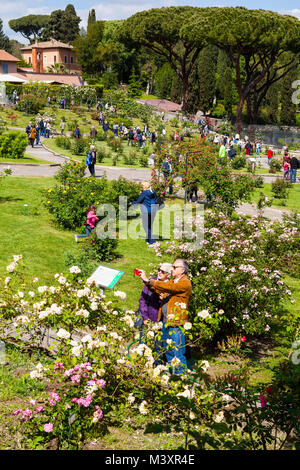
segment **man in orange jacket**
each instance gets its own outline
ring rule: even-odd
[[[144,283],[152,290],[160,295],[162,300],[158,315],[158,321],[162,321],[162,353],[165,353],[167,361],[172,363],[173,373],[178,374],[183,374],[187,366],[185,354],[185,336],[184,331],[185,327],[191,325],[187,322],[188,316],[188,304],[192,290],[191,282],[187,276],[188,268],[188,263],[183,259],[176,259],[172,266],[172,274],[173,278],[167,282],[163,282],[153,279],[149,280],[144,271],[141,271],[140,277]]]

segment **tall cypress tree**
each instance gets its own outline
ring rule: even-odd
[[[3,22],[1,18],[0,21],[0,49],[2,49],[8,52],[12,51],[11,50],[10,43],[8,36],[3,32]]]
[[[264,102],[266,109],[268,122],[273,123],[271,124],[277,125],[278,116],[279,100],[279,86],[278,82],[275,82],[269,89],[266,95]]]
[[[212,109],[215,95],[216,87],[216,74],[217,56],[218,52],[215,46],[207,46],[201,51],[199,55],[197,67],[198,71],[198,91],[199,95],[198,102],[198,108],[205,114]]]
[[[87,29],[89,29],[90,26],[96,22],[96,14],[95,9],[91,9],[89,12],[87,25]]]
[[[131,74],[129,78],[128,89],[128,95],[133,98],[135,97],[139,97],[141,95],[142,91],[141,84],[134,68],[132,68]]]

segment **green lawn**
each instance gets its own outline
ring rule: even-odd
[[[50,219],[48,211],[42,206],[40,189],[51,187],[55,181],[51,178],[30,178],[9,176],[2,182],[0,190],[0,235],[2,242],[0,246],[0,276],[7,275],[6,267],[12,260],[13,254],[22,254],[24,258],[25,278],[29,280],[38,275],[42,282],[51,282],[55,273],[65,271],[64,258],[64,253],[67,248],[70,252],[74,246],[74,233],[57,229]],[[27,204],[27,212],[24,216],[24,204]]]
[[[39,159],[29,154],[25,153],[23,158],[18,159],[6,158],[2,158],[0,159],[0,163],[16,163],[29,164],[53,164],[53,162]]]
[[[135,147],[128,146],[127,141],[122,142],[123,150],[123,154],[119,154],[118,160],[115,166],[119,167],[130,168],[143,168],[137,160],[139,155],[142,155],[142,151]],[[70,150],[63,149],[57,146],[54,137],[53,139],[43,139],[43,145],[53,151],[57,153],[71,158],[78,161],[86,161],[86,155],[76,155]],[[103,148],[110,153],[109,157],[103,159],[101,163],[97,162],[97,165],[104,166],[113,166],[113,155],[115,154],[106,142],[102,141],[96,141],[96,148]],[[124,163],[124,155],[129,155],[132,150],[133,149],[137,151],[137,156],[135,160],[135,163],[131,165]],[[148,155],[150,155],[152,151],[152,145],[148,143]]]
[[[280,209],[284,209],[296,211],[300,211],[300,184],[293,184],[289,192],[287,200],[284,206],[281,199],[273,199],[272,207]],[[253,192],[252,201],[256,205],[259,199],[260,192],[263,192],[270,199],[273,195],[272,190],[271,192],[272,184],[270,183],[264,183],[263,188],[256,188],[254,194]]]
[[[59,132],[60,128],[60,122],[62,117],[65,117],[66,121],[66,126],[65,130],[68,131],[74,130],[75,126],[70,127],[68,126],[72,124],[77,121],[82,133],[89,133],[92,125],[97,125],[97,121],[92,120],[91,116],[91,112],[89,112],[83,108],[80,112],[74,112],[71,110],[67,110],[55,109],[51,107],[46,107],[39,113],[43,114],[45,113],[54,114],[56,118],[54,126]],[[0,118],[6,121],[7,126],[12,127],[17,127],[25,129],[30,121],[35,121],[37,115],[27,115],[21,112],[14,109],[0,109]],[[13,119],[9,118],[14,115]]]

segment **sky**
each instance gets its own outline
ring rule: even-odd
[[[170,6],[185,5],[201,7],[210,6],[243,6],[250,9],[259,9],[272,10],[284,14],[294,15],[300,19],[300,9],[299,0],[287,0],[286,3],[281,0],[207,0],[203,1],[197,0],[106,0],[80,0],[76,1],[50,0],[18,0],[7,1],[1,0],[0,7],[0,17],[3,21],[3,29],[6,35],[11,39],[16,39],[25,44],[27,43],[26,39],[9,28],[8,23],[9,19],[14,19],[31,14],[50,14],[53,10],[60,9],[64,9],[68,3],[74,4],[77,14],[82,20],[80,27],[86,27],[86,24],[89,11],[94,8],[96,12],[96,20],[112,20],[125,19],[137,12],[154,8],[159,8],[165,6]]]

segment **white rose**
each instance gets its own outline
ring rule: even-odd
[[[148,402],[144,401],[140,404],[139,409],[140,413],[144,415],[146,415],[150,412],[149,411],[147,407],[147,403]]]
[[[32,291],[29,291],[28,294],[30,297],[34,297],[35,295],[36,294]]]
[[[126,300],[126,293],[125,293],[121,291],[115,291],[114,294],[116,296],[122,299],[122,300]]]
[[[69,270],[70,273],[77,273],[75,274],[81,273],[81,271],[79,267],[77,266],[72,266]]]
[[[201,364],[201,368],[205,371],[210,367],[209,362],[205,360],[203,360]]]
[[[128,397],[127,399],[130,404],[133,404],[135,400],[135,398],[133,394],[131,393]]]
[[[46,286],[39,286],[38,289],[39,294],[40,293],[45,293],[43,292],[47,291],[48,287]]]
[[[62,328],[60,328],[57,334],[58,337],[64,339],[68,339],[72,336],[71,335],[69,332]]]
[[[92,339],[91,335],[87,334],[89,335],[85,335],[82,339],[81,337],[81,341],[82,343],[89,342],[92,340]]]
[[[187,330],[191,329],[192,328],[192,324],[190,322],[186,322],[184,325],[184,329]]]
[[[96,302],[92,302],[90,306],[90,307],[92,311],[96,311],[98,308],[98,303]]]
[[[215,416],[214,421],[218,423],[222,421],[224,417],[224,413],[225,412],[221,411]]]
[[[208,311],[209,310],[203,310],[200,312],[198,312],[198,317],[200,317],[204,319],[207,318],[211,318],[211,316]]]
[[[6,267],[8,268],[6,268],[8,272],[13,272],[17,266],[18,265],[14,262],[12,263],[11,264]]]
[[[82,347],[80,346],[76,346],[74,347],[73,347],[71,351],[73,356],[79,357],[81,355],[81,351]]]

